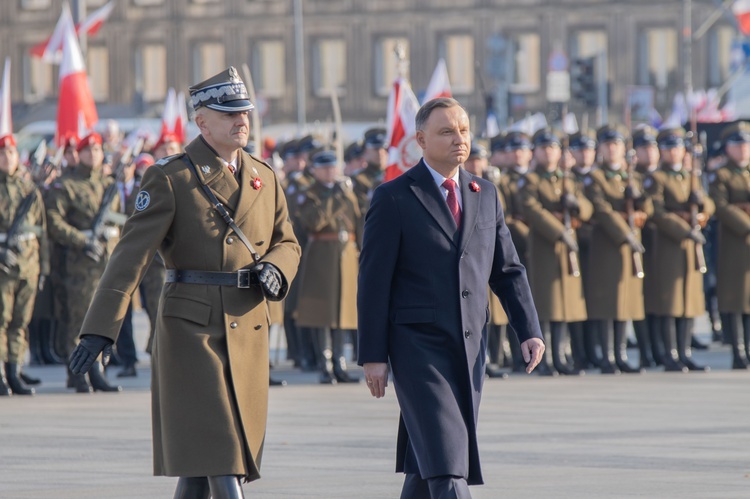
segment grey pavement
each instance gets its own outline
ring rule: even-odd
[[[473,498],[749,498],[750,490],[750,372],[731,371],[729,348],[714,344],[710,350],[695,353],[696,360],[713,366],[710,373],[673,374],[653,370],[641,375],[603,376],[593,372],[581,377],[542,378],[517,374],[505,380],[487,379],[480,414],[479,437],[485,485],[471,488]],[[27,367],[27,371],[44,379],[36,397],[0,398],[0,498],[172,498],[176,479],[151,475],[151,435],[148,355],[142,353],[137,377],[120,380],[126,391],[116,394],[76,395],[64,389],[65,373],[61,366]],[[398,410],[392,387],[383,400],[372,399],[364,385],[319,386],[314,373],[299,373],[283,362],[273,370],[274,376],[288,379],[289,386],[271,389],[268,427],[261,480],[243,486],[248,498],[398,498],[403,476],[393,473]],[[143,316],[138,315],[139,345],[145,344]],[[705,321],[699,325],[699,331],[706,331]]]

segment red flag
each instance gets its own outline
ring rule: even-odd
[[[91,93],[81,50],[72,25],[65,32],[63,39],[63,56],[60,69],[56,140],[58,146],[62,145],[65,140],[72,137],[79,140],[82,128],[88,131],[93,129],[98,117],[93,97]]]
[[[394,82],[388,101],[387,122],[388,136],[386,140],[388,147],[389,162],[385,174],[385,181],[392,180],[417,163],[423,155],[416,141],[416,133],[415,120],[419,105],[418,101],[406,79],[400,78]]]
[[[185,144],[187,139],[187,129],[188,119],[187,110],[184,92],[179,92],[177,98],[177,118],[175,122],[174,131],[175,135],[179,138],[181,144]]]
[[[438,62],[432,76],[429,84],[427,88],[422,102],[424,103],[437,98],[446,97],[452,97],[452,94],[445,60],[442,57]]]
[[[737,0],[733,3],[732,10],[736,18],[741,32],[746,35],[750,35],[750,0]]]
[[[76,32],[79,36],[83,32],[90,36],[95,35],[109,16],[114,8],[114,0],[112,0],[92,13],[76,26]]]
[[[72,17],[67,1],[63,6],[62,12],[57,24],[51,36],[44,41],[32,47],[30,50],[31,55],[42,58],[47,62],[60,63],[62,57],[63,41],[64,31],[68,25],[73,25]],[[77,36],[84,32],[89,36],[95,35],[99,30],[114,8],[114,0],[113,0],[92,13],[85,19],[75,26],[75,32]]]
[[[161,126],[161,131],[160,133],[162,137],[173,132],[176,119],[176,96],[174,88],[169,88],[162,115]]]

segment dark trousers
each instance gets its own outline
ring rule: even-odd
[[[116,345],[118,358],[123,366],[134,366],[137,362],[137,358],[136,347],[134,341],[134,334],[132,322],[132,305],[128,307],[128,308],[121,327],[120,333],[118,337]]]
[[[406,475],[401,495],[401,499],[471,499],[471,497],[466,480],[462,477],[446,476],[440,476],[423,479],[419,474],[406,474]]]

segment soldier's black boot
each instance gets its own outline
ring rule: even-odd
[[[750,369],[750,361],[746,355],[744,336],[740,330],[740,314],[722,314],[722,324],[724,333],[727,335],[732,348],[732,369],[743,370]]]
[[[599,332],[598,328],[599,326],[598,321],[588,320],[583,322],[582,326],[583,330],[584,346],[588,362],[596,368],[601,367],[602,359],[597,352],[597,348],[599,345]]]
[[[314,336],[314,345],[316,353],[318,368],[320,372],[319,381],[320,384],[336,384],[337,382],[333,371],[332,350],[330,331],[327,329],[309,329]]]
[[[652,354],[652,348],[650,342],[650,337],[648,329],[648,322],[645,320],[640,320],[638,321],[633,321],[633,326],[639,352],[639,367],[644,368],[653,367],[655,364]]]
[[[222,475],[220,476],[209,476],[208,481],[212,499],[244,499],[244,494],[238,477],[233,475]]]
[[[552,349],[552,343],[549,323],[543,323],[541,324],[545,345],[545,349],[539,364],[535,369],[535,371],[540,376],[557,376],[560,374],[553,368]]]
[[[348,373],[346,358],[344,352],[345,337],[347,332],[343,330],[337,329],[331,331],[333,346],[333,372],[336,379],[339,383],[360,383],[360,377]]]
[[[584,322],[567,323],[570,338],[574,368],[581,371],[591,367],[592,365],[589,361],[586,352],[584,333]]]
[[[554,367],[560,374],[569,375],[580,375],[584,373],[581,369],[576,369],[572,366],[568,364],[565,353],[566,347],[565,323],[561,322],[550,322],[551,338],[551,346],[553,363]]]
[[[33,377],[25,373],[22,368],[20,369],[19,370],[19,376],[22,381],[27,385],[32,386],[36,386],[41,384],[41,380],[38,378]]]
[[[710,367],[697,365],[692,358],[691,343],[691,339],[693,336],[693,320],[685,318],[678,318],[676,322],[676,334],[678,346],[678,352],[681,363],[685,365],[690,371],[699,371],[706,372],[710,371]]]
[[[110,385],[106,378],[104,376],[104,371],[102,363],[97,360],[92,366],[88,374],[91,385],[94,391],[111,392],[122,392],[122,387],[118,385]]]
[[[501,340],[501,326],[489,324],[487,328],[487,344],[488,364],[501,365],[501,354],[500,350]]]
[[[68,376],[67,381],[67,388],[74,388],[77,393],[92,393],[93,389],[89,383],[87,379],[85,374],[74,374],[71,372],[69,367],[67,367]]]
[[[745,349],[746,357],[750,360],[750,314],[742,314],[741,319],[743,327],[744,335]]]
[[[613,321],[614,337],[614,353],[616,364],[619,370],[624,373],[641,373],[645,372],[645,369],[632,367],[628,362],[627,351],[627,334],[626,327],[627,323],[624,321]]]
[[[174,499],[210,499],[211,491],[209,487],[209,483],[207,477],[180,477],[178,481],[174,496]]]
[[[650,342],[649,342],[651,349],[651,357],[657,366],[662,364],[662,359],[664,356],[664,349],[661,331],[661,322],[658,316],[651,314],[646,314],[646,320]]]
[[[615,348],[613,321],[602,320],[597,322],[599,323],[599,333],[602,355],[602,360],[600,366],[599,365],[602,374],[620,374],[620,370],[617,365],[614,348]]]
[[[35,391],[33,388],[27,387],[19,377],[19,365],[16,363],[6,363],[5,367],[7,383],[13,393],[17,395],[34,395]]]
[[[664,354],[662,358],[662,362],[667,372],[688,372],[688,367],[681,363],[677,349],[677,344],[675,326],[675,317],[663,316],[660,319],[660,327],[662,336],[662,340],[664,348]]]
[[[0,396],[8,396],[12,395],[11,389],[8,384],[5,373],[5,363],[0,361]]]
[[[519,341],[516,334],[511,330],[510,326],[506,326],[506,330],[512,362],[511,371],[515,373],[520,373],[525,372],[525,363]]]

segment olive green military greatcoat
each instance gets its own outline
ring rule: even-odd
[[[717,291],[719,310],[724,313],[743,314],[750,314],[750,215],[746,210],[750,203],[750,168],[731,163],[717,171],[710,186],[710,194],[716,205],[716,216],[719,222],[719,231]]]
[[[512,240],[515,246],[522,264],[528,269],[530,264],[529,251],[529,228],[525,215],[521,193],[526,181],[526,174],[521,174],[513,170],[509,170],[507,175],[501,176],[500,189],[507,204],[505,212],[506,216],[506,222],[510,231]]]
[[[379,169],[369,166],[354,173],[351,178],[353,186],[353,190],[359,203],[359,209],[362,216],[365,215],[369,207],[373,192],[383,182],[384,176],[384,171]]]
[[[303,231],[308,234],[308,242],[304,248],[299,280],[299,292],[296,321],[298,325],[304,327],[342,329],[357,329],[356,299],[359,251],[357,242],[361,239],[361,219],[357,199],[349,186],[344,182],[330,188],[316,181],[305,193],[305,199],[300,207],[298,220]]]
[[[693,318],[705,314],[705,304],[703,288],[703,276],[695,267],[695,243],[686,237],[692,228],[677,212],[689,212],[688,200],[691,180],[688,172],[660,169],[644,180],[644,187],[652,200],[654,209],[653,220],[657,228],[655,246],[656,252],[655,279],[648,282],[655,287],[653,310],[654,315],[676,317]],[[704,213],[709,216],[714,213],[715,205],[708,196],[703,196]]]
[[[497,297],[488,286],[490,319],[490,324],[497,326],[507,325],[509,322],[507,315],[498,297]],[[502,210],[506,210],[506,203],[500,185],[501,177],[500,170],[496,167],[490,166],[483,178],[494,183],[498,192],[498,196]],[[505,216],[506,224],[510,223],[508,214]]]
[[[267,306],[259,286],[243,289],[233,287],[168,282],[163,288],[152,354],[152,402],[154,469],[155,475],[182,476],[240,475],[250,479],[258,479],[266,427],[269,369]],[[249,251],[212,206],[199,184],[206,183],[232,214],[236,222],[264,261],[274,264],[284,277],[283,294],[295,275],[301,253],[292,229],[283,192],[271,168],[241,151],[236,179],[200,136],[185,149],[196,168],[197,176],[189,169],[181,155],[166,158],[147,170],[142,181],[136,212],[129,219],[90,307],[81,334],[99,334],[115,341],[132,294],[158,249],[168,269],[215,271],[235,271],[255,265]]]
[[[594,320],[614,320],[619,321],[640,320],[645,317],[643,294],[643,279],[636,277],[633,271],[632,249],[626,242],[627,236],[632,232],[640,241],[640,229],[631,230],[625,218],[626,205],[625,192],[628,183],[627,172],[614,171],[604,167],[590,173],[585,183],[585,193],[594,206],[593,223],[593,231],[589,256],[588,274],[584,274],[584,278],[588,279],[586,296],[588,318]],[[653,212],[653,206],[650,199],[643,199],[636,208],[650,216]],[[634,184],[640,190],[640,180],[635,173]]]
[[[525,217],[530,228],[529,249],[531,265],[529,271],[531,288],[540,321],[567,322],[585,321],[587,317],[582,278],[573,276],[569,273],[568,256],[568,248],[560,239],[565,230],[565,226],[553,213],[561,213],[562,178],[558,172],[537,171],[527,174],[521,193]],[[581,209],[576,218],[582,221],[589,220],[593,212],[593,207],[580,189],[571,181],[567,181],[570,192],[575,194]]]

